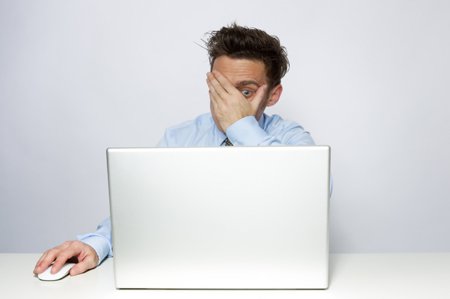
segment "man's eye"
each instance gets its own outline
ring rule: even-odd
[[[241,91],[244,96],[247,97],[251,96],[252,95],[252,91],[248,90],[243,90]]]

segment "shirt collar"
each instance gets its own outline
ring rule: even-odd
[[[263,125],[265,125],[266,115],[264,112],[258,121],[259,126],[260,126],[263,130],[265,126]]]

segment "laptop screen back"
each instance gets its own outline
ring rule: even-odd
[[[328,146],[270,147],[171,148],[107,149],[114,256],[116,288],[198,289],[319,289],[328,287],[328,215],[330,150]]]

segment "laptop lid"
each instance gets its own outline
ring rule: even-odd
[[[114,254],[115,282],[117,288],[193,289],[322,289],[328,287],[328,215],[330,150],[328,146],[276,146],[268,147],[163,148],[119,148],[107,150],[110,199]]]

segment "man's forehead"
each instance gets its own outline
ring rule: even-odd
[[[258,60],[254,60],[237,58],[233,58],[226,56],[221,56],[215,59],[212,70],[216,70],[223,74],[229,80],[235,85],[247,85],[254,84],[259,86],[266,83],[266,73],[265,66],[263,62]]]

